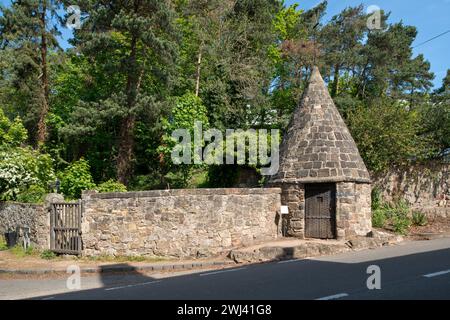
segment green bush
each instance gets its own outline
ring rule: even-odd
[[[412,221],[413,225],[418,226],[423,226],[427,225],[428,222],[426,216],[423,212],[418,211],[414,211],[412,215]]]
[[[401,199],[402,200],[399,200],[395,203],[394,204],[393,211],[394,209],[394,215],[401,216],[407,216],[410,210],[409,206],[407,202]]]
[[[398,215],[394,215],[391,220],[394,231],[395,232],[404,235],[406,235],[411,223],[411,222],[407,215],[399,214]]]
[[[19,202],[28,203],[42,203],[44,200],[46,193],[47,195],[47,190],[41,186],[37,185],[31,185],[29,188],[19,193],[16,200]]]
[[[41,252],[40,257],[41,258],[47,260],[55,259],[57,256],[53,251],[49,250],[45,250]]]
[[[5,237],[2,235],[0,235],[0,251],[7,250],[8,248]]]
[[[381,209],[376,209],[373,211],[372,220],[372,225],[375,227],[380,228],[384,228],[386,223],[386,217],[385,210]]]
[[[404,235],[406,234],[411,224],[411,219],[407,216],[410,210],[408,205],[406,201],[401,199],[386,206],[387,214],[388,218],[389,218],[393,228],[394,232]]]
[[[390,224],[394,232],[405,235],[408,231],[411,224],[411,220],[408,216],[410,210],[408,204],[404,200],[400,200],[390,203],[383,202],[382,198],[377,196],[375,191],[375,197],[372,198],[372,224],[374,227],[383,228]],[[372,190],[372,196],[374,196],[374,192]]]
[[[96,190],[101,193],[110,192],[126,192],[127,190],[126,186],[119,182],[115,181],[112,179],[109,180],[100,184],[96,187]]]
[[[71,164],[60,174],[61,188],[62,193],[69,198],[74,199],[80,199],[82,191],[87,190],[91,190],[96,187],[90,172],[90,167],[88,162],[82,158],[81,159]]]

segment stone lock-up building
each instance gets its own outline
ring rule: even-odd
[[[289,212],[283,219],[283,229],[285,235],[303,238],[341,239],[356,236],[366,236],[371,230],[371,195],[370,176],[346,125],[331,98],[317,67],[313,67],[309,85],[293,115],[280,147],[280,168],[277,174],[271,177],[269,184],[282,188],[281,203],[289,207]]]

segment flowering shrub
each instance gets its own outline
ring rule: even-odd
[[[52,160],[48,155],[40,153],[29,148],[14,147],[16,148],[4,148],[0,150],[0,200],[17,200],[19,193],[26,193],[29,188],[34,186],[34,190],[40,189],[44,194],[48,186],[49,182],[54,181],[55,177],[52,165]]]

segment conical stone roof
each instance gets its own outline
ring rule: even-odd
[[[308,87],[304,93],[300,103],[293,115],[280,147],[280,165],[278,173],[271,177],[270,183],[292,182],[297,183],[332,182],[349,181],[370,183],[370,176],[351,135],[332,99],[317,67],[313,67]]]

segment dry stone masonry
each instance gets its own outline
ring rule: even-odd
[[[388,171],[380,175],[374,176],[374,184],[382,193],[383,198],[387,201],[392,201],[398,198],[402,198],[413,206],[420,207],[441,207],[450,206],[450,163],[444,163],[436,162],[427,165],[419,164],[407,167],[400,167],[392,168]]]
[[[398,199],[403,199],[408,202],[413,210],[425,213],[430,219],[437,218],[450,218],[450,163],[435,162],[427,164],[418,164],[407,167],[395,167],[382,174],[378,175],[374,177],[374,185],[381,193],[384,201],[394,201]]]
[[[257,189],[201,189],[97,194],[93,193],[84,193],[82,201],[84,213],[82,226],[84,255],[126,255],[180,257],[194,257],[209,256],[225,252],[230,249],[276,239],[279,233],[277,225],[277,213],[280,207],[280,189],[275,188]]]
[[[30,228],[30,240],[35,247],[46,249],[48,248],[49,234],[49,223],[47,211],[43,205],[28,204],[8,202],[0,202],[0,234],[3,235],[7,232],[16,231],[17,227],[26,227]]]

